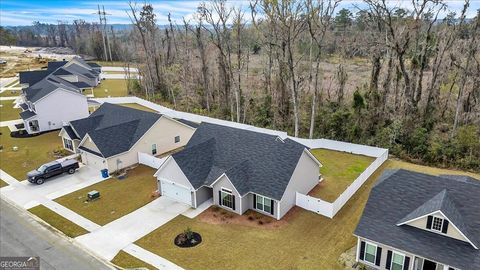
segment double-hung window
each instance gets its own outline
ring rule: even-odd
[[[255,195],[256,197],[256,203],[255,208],[258,210],[265,211],[263,212],[271,213],[271,208],[272,200],[269,198],[259,195]]]
[[[403,270],[404,264],[405,256],[396,252],[393,252],[393,254],[391,264],[391,270]]]
[[[73,151],[73,145],[71,140],[64,138],[63,137],[64,146],[65,148],[70,150]]]
[[[364,260],[373,264],[375,264],[376,260],[376,258],[377,246],[369,243],[366,243],[365,250],[365,255]]]
[[[234,209],[234,197],[231,191],[226,189],[224,189],[222,188],[220,192],[220,199],[221,205],[229,208]]]

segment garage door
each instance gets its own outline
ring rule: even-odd
[[[161,180],[161,187],[162,195],[173,199],[180,202],[185,203],[192,206],[191,191],[185,187],[177,185],[169,181],[163,180]]]

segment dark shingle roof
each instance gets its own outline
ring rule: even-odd
[[[48,62],[48,69],[52,71],[57,69],[63,66],[67,63],[69,62],[67,61],[50,61],[52,62]]]
[[[209,185],[225,172],[237,190],[243,195],[250,191],[256,193],[280,200],[290,180],[297,163],[305,148],[304,146],[289,139],[282,142],[276,136],[240,129],[207,123],[201,123],[184,150],[172,155],[174,159],[192,184],[196,189],[204,185]]]
[[[19,105],[23,110],[27,110],[28,109],[28,105],[26,103],[22,103]]]
[[[21,118],[24,120],[26,120],[34,116],[36,116],[36,113],[32,111],[28,110],[24,111],[19,113]]]
[[[480,269],[480,251],[476,249],[469,243],[407,225],[396,225],[409,219],[434,212],[439,210],[473,242],[477,247],[480,242],[480,182],[472,179],[467,181],[429,175],[402,170],[397,170],[376,184],[372,190],[361,219],[355,231],[356,235],[402,250],[458,268],[466,270]]]
[[[63,126],[63,128],[68,135],[71,139],[80,139],[75,133],[71,127],[72,126]]]
[[[80,120],[71,121],[70,125],[82,139],[88,133],[103,156],[107,158],[124,152],[129,150],[161,116],[160,114],[148,112],[127,107],[108,103],[103,103],[97,110],[88,117]]]
[[[176,120],[184,124],[194,128],[199,128],[197,127],[201,124],[199,123],[183,119],[177,118],[173,118]]]
[[[101,68],[101,65],[98,64],[94,62],[89,62],[87,63],[90,67],[95,68]]]
[[[22,84],[29,84],[29,86],[31,86],[48,76],[53,70],[37,70],[33,71],[27,71],[19,72],[19,82]]]
[[[90,88],[94,86],[87,84],[89,83],[83,82],[72,82],[72,84],[81,89],[88,88]]]
[[[24,89],[24,93],[26,94],[26,99],[32,102],[35,102],[52,92],[59,88],[81,94],[81,90],[69,82],[51,74],[37,83],[29,87]]]
[[[68,71],[67,69],[62,67],[63,68],[60,68],[53,72],[54,75],[61,75],[59,76],[66,75],[72,75],[72,72]]]

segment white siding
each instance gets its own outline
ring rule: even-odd
[[[305,152],[303,152],[293,173],[291,179],[281,200],[280,218],[284,216],[296,203],[296,192],[305,194],[309,192],[314,186],[318,184],[320,167],[313,159],[310,155]]]
[[[189,187],[193,189],[193,187],[187,178],[173,158],[169,158],[162,166],[160,170],[156,173],[157,179],[165,179],[187,187]],[[159,184],[159,190],[161,193],[161,187]]]
[[[35,103],[35,107],[37,116],[34,119],[38,120],[40,132],[63,128],[63,123],[88,117],[89,114],[88,109],[87,98],[82,95],[63,90],[56,90]]]

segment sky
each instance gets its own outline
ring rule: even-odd
[[[105,6],[105,11],[110,14],[107,18],[108,23],[117,24],[129,24],[130,20],[126,12],[129,9],[128,4],[128,0],[115,1],[111,0],[101,0],[97,1],[93,0],[0,0],[0,26],[31,25],[33,21],[39,21],[45,23],[56,23],[60,20],[62,21],[71,22],[76,19],[83,19],[89,22],[98,22],[97,7],[98,4]],[[167,14],[171,13],[172,20],[180,24],[184,18],[191,20],[198,6],[201,1],[185,0],[186,1],[176,0],[151,0],[146,2],[153,4],[157,19],[158,24],[167,24]],[[338,9],[345,8],[352,9],[353,14],[362,6],[362,2],[357,0],[347,0],[342,1]],[[463,0],[447,0],[446,2],[450,10],[460,12],[463,6]],[[480,0],[471,0],[469,12],[466,17],[474,17],[477,9],[480,9]],[[407,8],[410,6],[411,0],[393,0],[388,4]],[[229,5],[247,8],[249,0],[233,0],[228,2]],[[144,3],[144,0],[139,0],[138,3]]]

